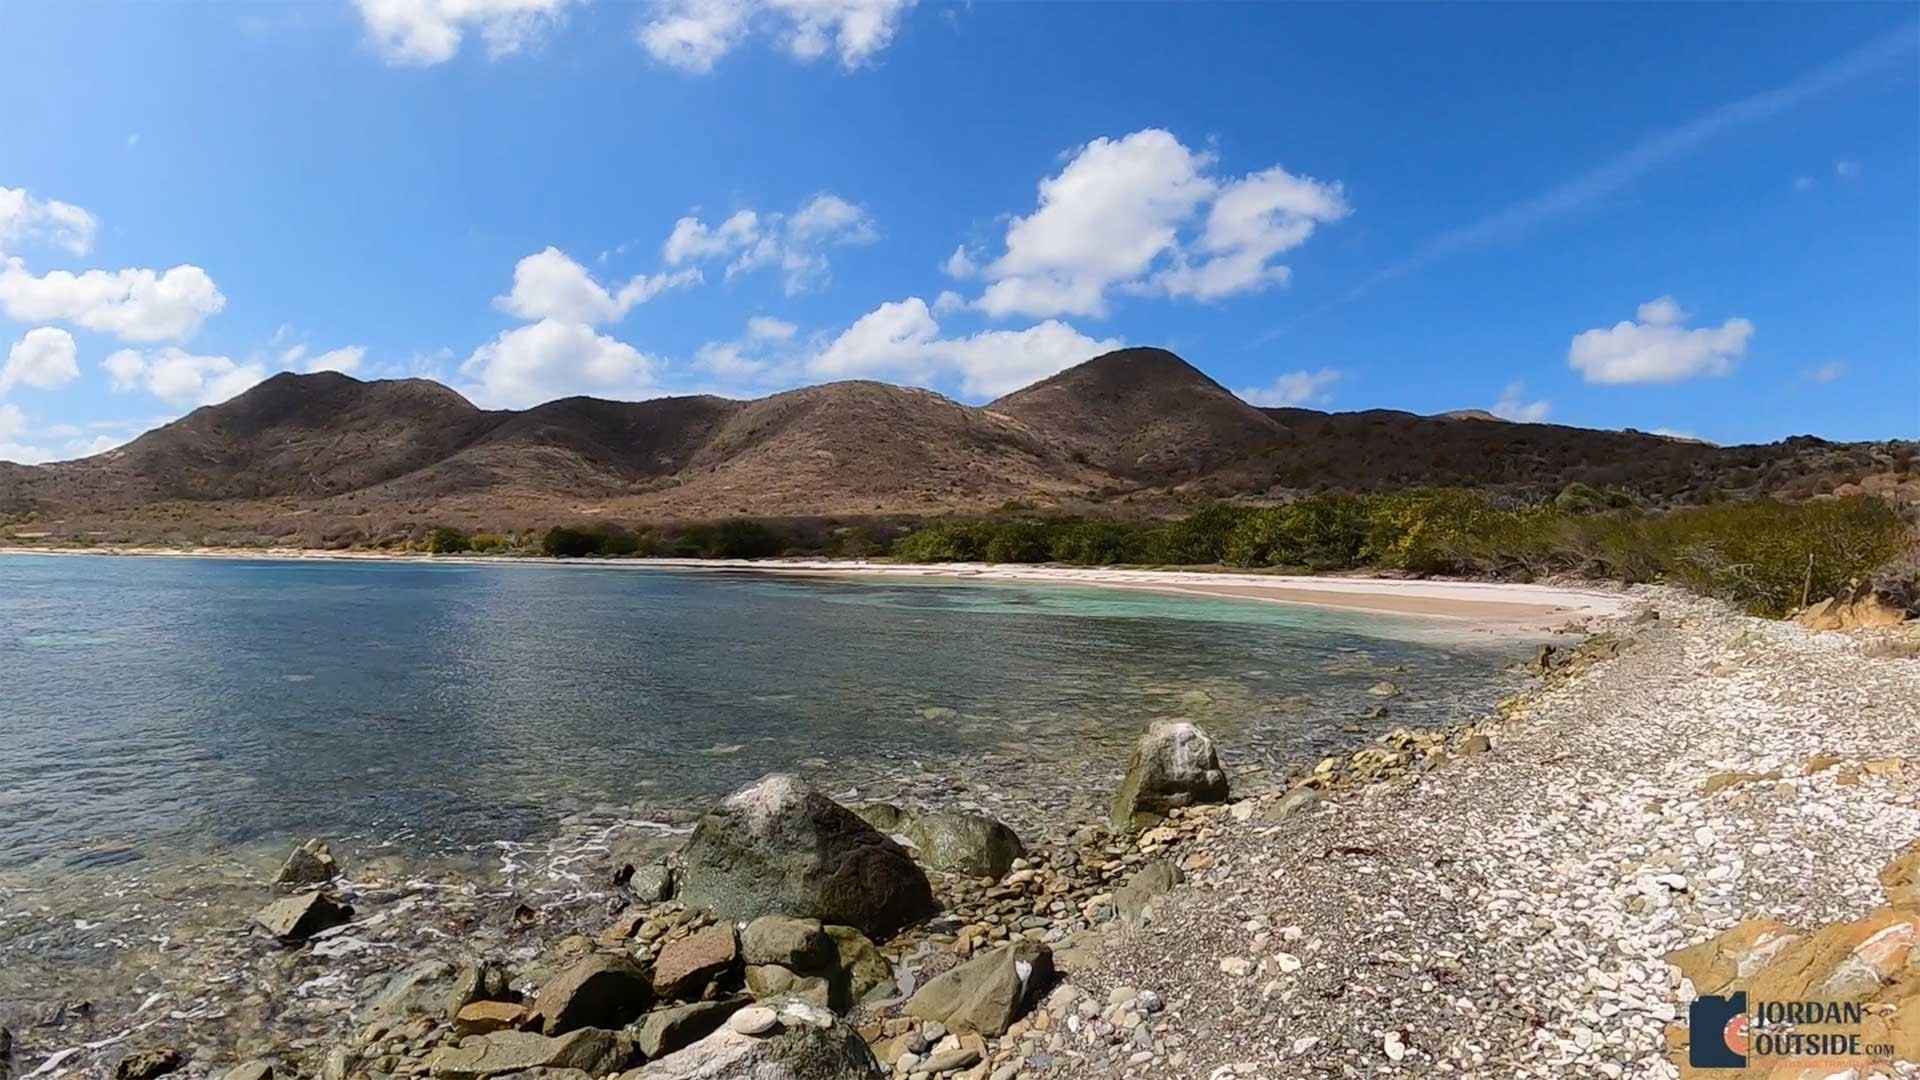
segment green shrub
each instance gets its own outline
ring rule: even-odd
[[[428,553],[437,555],[462,553],[473,549],[471,539],[467,533],[457,528],[446,526],[441,526],[433,529],[427,538],[426,549]]]
[[[1751,613],[1781,617],[1807,601],[1849,592],[1881,566],[1898,556],[1909,544],[1909,530],[1889,505],[1873,497],[1854,496],[1793,505],[1765,500],[1683,510],[1649,522],[1648,531],[1656,548],[1665,555],[1667,575],[1695,590],[1741,604]]]
[[[986,561],[994,563],[1040,563],[1048,560],[1050,553],[1049,530],[1044,526],[1027,522],[1006,522],[993,526],[983,554]]]
[[[676,539],[674,551],[679,556],[702,558],[762,558],[780,554],[787,546],[780,534],[763,523],[748,519],[730,519],[719,523],[695,525],[683,530]]]
[[[1416,490],[1374,496],[1368,500],[1368,535],[1361,552],[1364,560],[1380,568],[1422,573],[1442,573],[1457,568],[1459,551],[1469,543],[1476,529],[1482,526],[1488,508],[1485,497],[1473,492]]]
[[[1139,550],[1140,531],[1123,525],[1104,522],[1082,522],[1060,527],[1054,532],[1050,542],[1049,553],[1053,561],[1077,565],[1106,565],[1136,561],[1135,553]]]
[[[497,554],[504,553],[510,550],[512,546],[511,537],[495,534],[477,533],[470,538],[470,549],[476,553],[489,554]]]
[[[1263,512],[1254,508],[1222,503],[1218,503],[1195,512],[1180,521],[1155,531],[1148,545],[1152,552],[1149,561],[1180,565],[1228,563],[1228,551],[1231,538],[1244,523]]]
[[[609,523],[596,523],[584,526],[557,526],[550,529],[541,540],[541,550],[544,555],[557,558],[600,557],[632,557],[651,552],[641,536],[627,529]]]

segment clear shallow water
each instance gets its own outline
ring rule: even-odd
[[[1129,741],[1150,718],[1180,715],[1204,722],[1235,761],[1299,761],[1364,737],[1341,729],[1441,722],[1488,708],[1511,680],[1498,669],[1525,646],[1433,643],[1406,619],[1105,589],[576,569],[571,567],[80,557],[0,557],[0,903],[135,866],[182,865],[238,851],[274,853],[310,834],[361,841],[410,857],[553,832],[569,814],[609,805],[684,814],[770,769],[800,770],[838,793],[988,803],[1024,828],[1068,806],[1095,810],[1109,794]],[[1378,701],[1364,691],[1385,677],[1407,688],[1389,720],[1361,719]]]

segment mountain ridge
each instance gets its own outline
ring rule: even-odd
[[[0,465],[0,538],[71,536],[108,540],[292,537],[311,546],[378,541],[440,524],[497,529],[533,528],[568,520],[689,521],[735,517],[915,517],[1007,509],[1059,514],[1164,515],[1205,500],[1275,501],[1308,490],[1467,486],[1518,499],[1550,498],[1572,483],[1626,488],[1656,505],[1756,494],[1803,498],[1850,490],[1911,491],[1914,443],[1832,443],[1807,437],[1745,447],[1720,447],[1656,435],[1508,421],[1467,410],[1430,417],[1384,409],[1342,413],[1247,404],[1172,351],[1133,347],[1103,354],[978,407],[923,389],[864,380],[820,384],[746,401],[699,395],[627,403],[575,396],[520,410],[483,410],[449,387],[422,379],[364,381],[336,373],[278,374],[226,403],[201,408],[100,456],[41,466]]]

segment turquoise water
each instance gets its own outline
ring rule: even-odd
[[[1210,727],[1234,761],[1290,762],[1359,739],[1343,727],[1359,721],[1371,732],[1489,706],[1509,681],[1498,668],[1521,648],[1419,641],[1405,620],[1298,607],[1105,590],[562,567],[84,557],[0,557],[0,888],[148,860],[187,860],[242,847],[277,848],[308,835],[378,838],[403,854],[541,834],[580,810],[611,805],[686,813],[769,769],[799,770],[840,794],[938,798],[944,790],[993,791],[1015,818],[1099,803],[1134,734],[1152,717],[1188,716]],[[1385,677],[1408,689],[1389,720],[1362,719],[1379,701],[1364,691]]]

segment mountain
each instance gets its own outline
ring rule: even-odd
[[[1428,417],[1387,410],[1341,413],[1250,406],[1170,351],[1138,347],[1105,354],[978,408],[923,390],[866,381],[830,383],[745,402],[706,396],[620,402],[575,397],[520,411],[483,411],[446,386],[423,380],[365,382],[335,373],[277,375],[225,404],[205,407],[103,455],[39,467],[0,464],[0,537],[326,545],[397,541],[437,524],[515,531],[596,517],[632,522],[694,521],[740,516],[858,519],[991,511],[1011,504],[1040,512],[1159,515],[1212,499],[1275,500],[1303,491],[1463,485],[1521,498],[1551,497],[1570,483],[1628,487],[1657,503],[1683,503],[1733,495],[1770,494],[1799,498],[1848,490],[1915,491],[1914,443],[1836,444],[1805,436],[1760,446],[1726,447],[1657,435],[1505,421],[1473,410]]]

